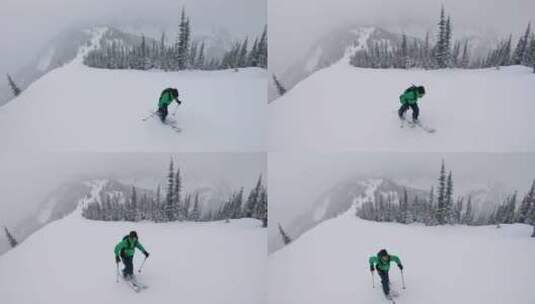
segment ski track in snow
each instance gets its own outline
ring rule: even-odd
[[[327,221],[312,229],[282,249],[272,254],[268,262],[268,304],[292,304],[297,303],[320,304],[328,303],[349,304],[365,304],[388,303],[382,294],[379,276],[375,275],[375,290],[372,285],[368,262],[368,258],[384,247],[392,254],[399,255],[405,267],[404,271],[407,289],[402,289],[400,273],[394,263],[391,268],[390,275],[394,289],[401,292],[395,303],[426,304],[476,303],[497,304],[509,303],[522,304],[535,303],[535,293],[529,292],[532,288],[532,278],[535,267],[535,244],[530,237],[532,227],[528,225],[502,225],[501,230],[492,226],[470,227],[457,225],[430,227],[389,223],[379,223],[359,220],[351,210],[342,215]]]

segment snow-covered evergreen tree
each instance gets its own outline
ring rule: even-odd
[[[474,216],[472,208],[472,200],[470,195],[467,202],[465,211],[462,217],[462,224],[468,225],[472,225],[474,220]]]
[[[281,96],[285,94],[287,90],[286,89],[280,82],[276,76],[275,74],[272,75],[274,83],[277,89],[279,96]]]
[[[19,96],[22,91],[15,83],[9,74],[7,74],[8,83],[11,89],[14,96]]]
[[[173,160],[171,159],[169,167],[168,180],[167,190],[166,197],[166,204],[165,208],[166,220],[169,221],[175,221],[177,218],[177,209],[175,203],[176,202],[174,190],[175,183],[174,178],[175,177],[174,166]]]
[[[4,231],[6,235],[6,239],[7,238],[9,243],[12,248],[16,247],[18,244],[17,240],[15,238],[10,232],[6,226],[4,226]]]
[[[529,65],[525,60],[529,53],[529,41],[531,29],[530,30],[531,24],[532,23],[528,23],[528,25],[524,34],[520,37],[512,56],[512,64],[517,65],[523,64],[528,65]]]
[[[291,239],[286,232],[285,232],[280,223],[279,223],[278,227],[279,231],[280,234],[284,244],[287,245],[292,241]]]

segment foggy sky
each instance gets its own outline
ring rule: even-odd
[[[318,199],[320,195],[329,190],[336,185],[351,178],[365,177],[382,177],[389,178],[411,187],[428,190],[431,185],[436,185],[442,159],[444,159],[447,168],[453,171],[454,188],[456,193],[479,189],[491,185],[499,185],[506,188],[510,191],[518,190],[522,194],[528,191],[532,181],[535,177],[535,153],[523,154],[466,153],[368,153],[316,153],[312,154],[270,153],[268,165],[269,200],[269,209],[270,225],[278,223],[286,224],[303,212]]]
[[[378,25],[391,30],[404,31],[408,34],[419,35],[425,35],[425,31],[435,31],[441,4],[444,3],[446,11],[452,18],[454,39],[457,30],[463,28],[473,31],[488,32],[494,32],[501,36],[510,34],[517,35],[524,31],[529,20],[534,21],[535,1],[531,0],[514,0],[508,1],[496,0],[361,0],[268,0],[269,47],[269,61],[270,69],[277,73],[281,73],[298,58],[304,54],[316,40],[336,28],[352,25]]]
[[[253,188],[260,173],[265,175],[266,165],[265,153],[181,153],[177,154],[161,153],[79,153],[75,152],[57,153],[34,152],[32,153],[0,154],[0,212],[0,225],[12,225],[35,210],[38,205],[43,202],[47,195],[65,182],[96,178],[112,178],[130,182],[154,189],[158,183],[165,183],[170,158],[173,157],[176,166],[180,167],[186,189],[190,186],[223,183],[237,190],[242,186],[246,189]]]
[[[193,33],[208,32],[213,28],[225,28],[232,34],[240,38],[246,35],[259,35],[266,23],[266,5],[265,0],[155,0],[148,1],[137,0],[3,0],[0,9],[0,72],[3,78],[6,72],[13,71],[33,58],[42,47],[61,32],[68,29],[100,25],[111,25],[132,30],[136,33],[156,31],[166,30],[169,37],[174,37],[180,8],[184,5],[191,18]]]

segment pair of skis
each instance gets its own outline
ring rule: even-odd
[[[435,133],[436,131],[435,129],[430,127],[423,124],[418,120],[419,121],[410,121],[404,118],[402,118],[400,127],[403,128],[407,125],[412,128],[418,127],[428,133]]]
[[[182,131],[181,128],[178,127],[177,124],[176,120],[171,120],[167,119],[163,122],[162,123],[168,126],[176,132],[178,133]],[[158,110],[155,111],[149,111],[150,114],[142,119],[144,122],[158,115]]]
[[[131,288],[137,293],[144,289],[147,289],[148,287],[148,286],[138,281],[136,277],[133,275],[128,279],[127,279],[123,277],[123,279],[127,284],[130,288]]]

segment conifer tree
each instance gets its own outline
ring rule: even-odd
[[[16,247],[18,244],[17,240],[14,237],[10,232],[6,226],[4,226],[4,231],[8,240],[9,243],[12,248]]]
[[[280,82],[277,77],[276,77],[275,74],[272,75],[274,83],[277,89],[279,96],[281,96],[285,94],[287,90],[286,89]]]
[[[442,163],[439,178],[438,192],[437,203],[437,207],[436,216],[438,224],[442,225],[446,223],[447,210],[446,201],[446,177],[444,161],[442,161]]]
[[[450,171],[447,178],[446,188],[445,195],[445,208],[446,222],[451,223],[449,224],[453,223],[454,219],[453,197],[453,189],[452,172]]]
[[[174,181],[173,200],[174,198],[173,204],[175,211],[176,209],[175,220],[179,220],[181,221],[185,220],[185,209],[183,204],[182,203],[181,190],[182,192],[182,180],[179,167],[177,168],[175,176]]]
[[[283,241],[284,245],[288,245],[292,241],[291,239],[283,229],[280,223],[279,224],[278,226],[280,234]]]
[[[463,213],[462,223],[466,225],[472,225],[473,223],[474,217],[472,209],[472,203],[471,196],[469,196],[464,214]]]
[[[193,208],[191,213],[191,217],[190,217],[192,221],[199,221],[201,217],[200,210],[199,195],[198,191],[195,195]]]
[[[175,183],[174,178],[174,166],[172,158],[169,166],[168,181],[166,199],[165,213],[167,222],[168,221],[175,221],[176,219],[176,207],[174,204],[176,200],[175,199],[174,187]]]
[[[8,83],[11,89],[14,96],[18,96],[22,92],[21,90],[15,83],[9,74],[7,74]]]
[[[529,48],[529,42],[531,22],[530,24],[529,22],[525,32],[523,36],[520,37],[516,47],[513,53],[512,60],[512,64],[517,65],[521,64],[525,64],[525,58],[528,54]]]

